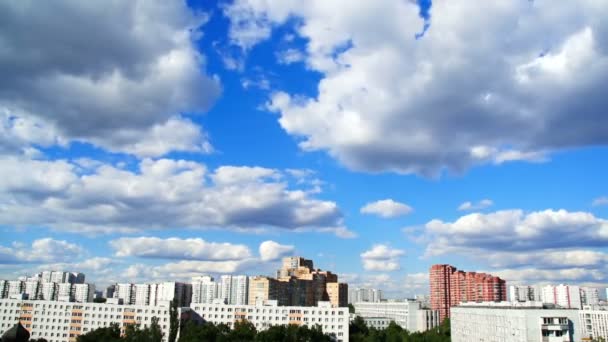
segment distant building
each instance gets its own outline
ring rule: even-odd
[[[510,285],[509,288],[509,301],[514,302],[540,301],[542,301],[541,295],[541,291],[539,286],[515,285]]]
[[[362,302],[380,302],[383,298],[381,290],[373,288],[352,288],[349,291],[348,303]]]
[[[574,308],[578,309],[582,308],[581,297],[581,293],[579,287],[575,286],[561,284],[556,286],[550,285],[545,286],[541,288],[542,294],[542,302],[545,303],[555,304],[556,305],[563,308]]]
[[[547,342],[573,342],[581,340],[579,324],[579,317],[578,310],[560,309],[545,309],[540,302],[517,303],[513,302],[488,302],[484,303],[464,303],[451,308],[450,320],[451,328],[451,342],[495,341],[518,342],[538,341]]]
[[[599,293],[597,288],[589,287],[581,287],[580,289],[581,303],[583,306],[588,305],[598,305],[599,303]]]
[[[72,285],[73,298],[74,302],[87,303],[92,302],[95,296],[95,285],[91,284],[84,283],[84,284],[77,283]]]
[[[329,301],[333,307],[344,307],[348,306],[348,284],[344,283],[333,282],[326,284],[326,289],[328,296]]]
[[[422,303],[414,300],[407,300],[405,301],[393,301],[371,302],[364,302],[354,303],[355,311],[355,315],[365,318],[386,318],[392,321],[408,331],[417,332],[425,331],[433,328],[439,325],[439,312],[435,310],[426,309],[422,307]]]
[[[498,277],[483,273],[458,271],[456,267],[449,265],[442,264],[432,265],[430,272],[430,296],[431,308],[439,311],[441,321],[450,315],[450,308],[457,305],[462,302],[478,302],[491,301],[498,302],[507,300],[506,289],[506,282]]]
[[[386,329],[394,320],[384,317],[361,317],[365,323],[367,327],[374,328],[380,330]]]

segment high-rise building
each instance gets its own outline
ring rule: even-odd
[[[326,284],[326,288],[329,299],[329,301],[333,307],[343,307],[348,306],[348,285],[345,283],[332,282]]]
[[[51,301],[53,300],[57,300],[57,294],[58,288],[57,283],[51,282],[42,282],[40,285],[41,288],[40,293],[40,299],[43,300]]]
[[[57,286],[57,300],[60,301],[64,301],[69,302],[73,301],[73,296],[72,285],[74,284],[68,283],[58,283]]]
[[[134,291],[133,299],[133,303],[131,304],[138,305],[150,305],[150,284],[133,284],[133,293]]]
[[[24,289],[24,281],[18,280],[11,280],[13,281],[8,281],[7,290],[6,289],[7,297],[7,298],[11,298],[12,296],[16,296],[22,294]]]
[[[299,257],[287,257],[283,259],[282,268],[277,271],[278,280],[283,283],[281,290],[286,293],[287,301],[290,305],[312,306],[321,301],[328,301],[327,284],[338,282],[338,276],[331,272],[318,269],[314,269],[313,261]]]
[[[438,264],[432,266],[430,270],[430,295],[431,309],[438,310],[441,321],[450,315],[450,308],[457,305],[462,302],[495,302],[506,301],[506,282],[498,277],[483,273],[458,271],[456,267],[444,264]]]
[[[7,298],[8,286],[8,281],[6,280],[0,280],[0,298]]]
[[[371,288],[352,288],[354,289],[349,289],[348,300],[349,303],[366,302],[380,302],[383,298],[382,294],[382,290]]]
[[[73,295],[73,299],[75,302],[79,302],[83,303],[92,302],[94,298],[95,294],[95,285],[91,284],[83,283],[85,284],[73,284],[72,287]]]
[[[569,285],[561,284],[556,286],[550,285],[542,287],[542,301],[545,303],[549,303],[557,305],[563,308],[574,308],[579,309],[582,307],[581,302],[581,295],[579,287]]]
[[[509,301],[514,302],[540,301],[542,301],[541,296],[541,291],[539,286],[515,285],[510,285],[509,288]]]
[[[219,297],[218,290],[218,284],[215,282],[213,277],[206,275],[202,276],[197,276],[192,278],[192,303],[212,303],[215,299]]]
[[[580,290],[581,300],[581,304],[584,305],[598,305],[599,303],[599,293],[597,288],[587,287],[581,287]]]
[[[225,303],[230,304],[246,304],[248,301],[248,292],[249,278],[244,275],[222,275],[220,279],[220,293],[219,298],[223,299]]]
[[[249,286],[248,305],[255,305],[260,302],[265,302],[269,300],[276,300],[279,305],[288,305],[288,299],[285,290],[284,292],[285,283],[273,278],[261,276],[250,277]]]
[[[41,290],[39,286],[40,285],[39,281],[33,280],[29,280],[24,282],[24,292],[22,293],[26,294],[28,299],[32,299],[33,300],[38,299],[40,294],[40,290]]]
[[[129,283],[121,283],[115,285],[115,290],[113,298],[116,298],[121,299],[124,304],[132,304],[134,300],[133,287],[133,285]]]
[[[103,297],[106,298],[113,298],[116,289],[116,285],[109,285],[104,291],[102,294]]]

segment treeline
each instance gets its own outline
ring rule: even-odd
[[[292,342],[327,342],[332,341],[331,337],[323,332],[319,326],[312,327],[291,325],[283,326],[274,326],[262,331],[257,331],[254,325],[247,321],[236,322],[234,329],[224,324],[216,325],[212,323],[197,324],[192,321],[188,321],[182,327],[177,342],[213,342],[242,342],[246,341],[267,342],[287,341]],[[127,327],[125,334],[121,337],[119,325],[113,325],[109,327],[100,328],[78,337],[77,342],[95,342],[99,341],[112,342],[161,342],[163,334],[156,320],[150,326],[142,329],[135,325]]]
[[[349,329],[350,341],[355,342],[451,342],[450,331],[450,326],[449,319],[445,319],[443,323],[437,328],[423,332],[410,332],[402,328],[393,321],[387,328],[382,330],[373,328],[367,326],[362,318],[357,316],[350,324]]]

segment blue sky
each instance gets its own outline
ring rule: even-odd
[[[296,1],[209,1],[118,3],[100,9],[98,4],[77,4],[67,1],[55,7],[28,2],[0,4],[0,41],[6,53],[0,54],[0,135],[0,278],[11,278],[49,268],[79,270],[100,285],[121,281],[185,280],[199,273],[273,274],[283,255],[301,255],[313,259],[317,267],[332,270],[353,286],[378,286],[394,297],[428,292],[427,270],[432,263],[450,263],[462,269],[493,272],[513,283],[568,283],[606,287],[608,224],[607,103],[602,91],[608,84],[608,25],[601,18],[608,14],[608,6],[590,1],[575,6],[544,1],[512,1],[501,3],[382,1],[347,5],[341,1],[312,1],[307,7]]]

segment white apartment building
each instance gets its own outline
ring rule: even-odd
[[[580,290],[578,286],[574,286],[561,284],[556,286],[550,285],[542,287],[542,303],[549,303],[557,305],[563,308],[574,308],[578,309],[582,308]]]
[[[528,342],[532,341],[547,342],[576,342],[581,341],[578,310],[566,309],[544,309],[541,302],[518,303],[514,302],[486,302],[482,303],[463,303],[450,309],[451,337],[452,342]]]
[[[355,315],[365,318],[378,318],[382,317],[393,321],[404,329],[413,332],[422,332],[433,328],[439,325],[439,311],[422,308],[422,303],[412,300],[404,301],[361,302],[354,303]]]
[[[223,323],[233,328],[236,321],[247,320],[253,324],[257,330],[265,330],[271,326],[292,324],[312,327],[319,325],[324,333],[334,336],[337,341],[344,342],[349,341],[349,315],[348,308],[341,308],[331,307],[330,302],[319,302],[317,307],[283,306],[279,306],[276,300],[264,302],[260,301],[255,305],[240,305],[222,304],[192,303],[190,307],[196,319],[217,324]]]
[[[383,299],[381,290],[372,288],[353,288],[348,291],[348,303],[369,302],[379,302]]]
[[[24,282],[20,280],[10,280],[12,281],[8,281],[8,283],[6,293],[7,293],[6,298],[9,298],[23,293],[24,287]]]
[[[84,284],[72,284],[73,298],[74,302],[78,302],[83,303],[92,302],[94,298],[95,292],[95,285],[91,284],[84,283]]]
[[[598,305],[599,303],[599,293],[597,288],[587,287],[581,287],[580,289],[581,303],[583,306],[586,305]]]
[[[24,282],[24,286],[23,293],[26,294],[29,299],[38,299],[39,295],[39,286],[40,282],[36,281],[29,280]]]
[[[66,301],[68,302],[73,301],[72,283],[60,283],[58,284],[57,285],[57,300],[62,301]]]
[[[114,323],[120,324],[121,329],[130,324],[139,324],[142,329],[150,325],[153,317],[157,317],[163,334],[163,341],[168,341],[170,323],[169,302],[156,306],[118,305],[102,303],[81,303],[33,300],[22,300],[0,299],[0,335],[20,321],[30,332],[31,339],[43,338],[50,342],[68,342],[73,341],[80,335],[102,327],[107,327]]]
[[[140,305],[150,305],[150,284],[134,284],[132,288],[133,294],[133,298],[131,304]]]
[[[212,303],[215,299],[219,297],[219,284],[215,282],[213,277],[207,275],[203,276],[192,277],[192,303]]]
[[[238,304],[240,305],[248,303],[249,281],[249,277],[244,275],[222,275],[220,279],[220,294],[219,298],[224,300],[228,304]]]
[[[509,296],[509,301],[514,302],[540,301],[542,301],[541,294],[541,290],[539,286],[515,285],[510,285],[508,294]]]
[[[39,299],[46,300],[57,300],[57,294],[58,288],[57,283],[49,282],[44,282],[40,284],[41,291],[40,289],[40,295]]]
[[[115,288],[114,297],[112,298],[117,298],[122,300],[124,304],[132,304],[134,299],[133,286],[133,284],[127,283],[119,283],[121,284],[116,284]]]
[[[589,306],[584,306],[582,310],[579,311],[579,316],[581,328],[581,334],[583,338],[594,339],[602,338],[608,342],[608,307],[604,306],[591,305]]]
[[[8,281],[6,280],[0,280],[0,300],[1,298],[5,298],[7,297],[8,287]]]

